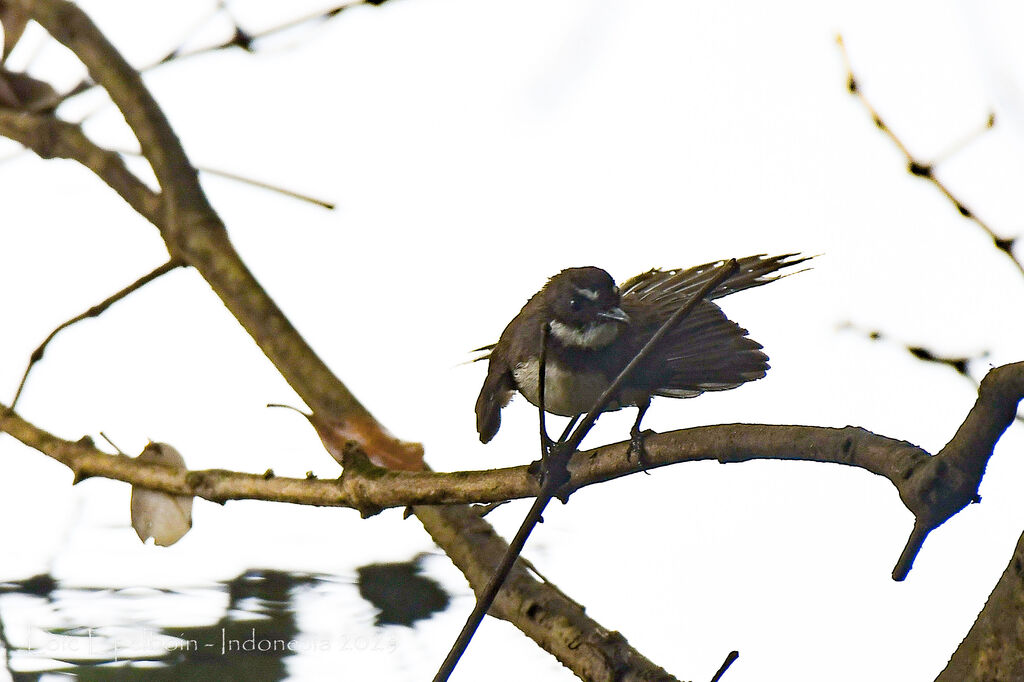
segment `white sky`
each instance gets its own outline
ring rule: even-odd
[[[691,401],[657,400],[644,425],[660,430],[728,421],[860,426],[938,450],[975,400],[973,387],[950,371],[912,361],[897,345],[875,344],[837,327],[846,321],[951,355],[989,352],[992,364],[1021,360],[1020,274],[930,186],[907,176],[899,155],[848,93],[834,34],[843,32],[863,89],[914,152],[931,159],[981,125],[991,107],[999,107],[999,125],[938,170],[972,208],[1007,237],[1020,230],[1022,138],[1020,12],[1013,3],[884,2],[475,2],[468,0],[396,0],[380,8],[357,8],[328,23],[279,35],[256,57],[233,52],[185,60],[146,77],[195,161],[338,201],[333,214],[213,176],[204,182],[247,264],[329,365],[395,434],[424,442],[431,467],[449,470],[518,464],[535,458],[535,410],[515,400],[494,443],[478,444],[471,414],[484,367],[463,364],[468,350],[491,341],[546,277],[565,267],[594,263],[622,279],[651,267],[687,266],[719,258],[796,251],[821,255],[811,272],[725,300],[724,309],[766,347],[774,366],[765,381]],[[730,649],[741,651],[727,681],[932,679],[968,629],[1010,556],[1022,526],[1020,432],[1015,427],[1000,444],[976,504],[932,535],[903,585],[888,577],[913,522],[889,483],[860,471],[797,462],[677,466],[578,492],[569,506],[550,509],[524,554],[599,621],[681,679],[709,679]],[[30,382],[19,411],[41,427],[70,439],[104,430],[126,451],[138,452],[149,438],[173,443],[192,467],[331,476],[339,472],[303,419],[263,405],[299,402],[194,272],[178,271],[55,340]],[[432,546],[419,524],[392,511],[364,522],[352,511],[296,508],[262,503],[196,504],[194,530],[169,550],[141,546],[128,523],[128,486],[97,480],[72,488],[67,469],[0,436],[0,511],[8,520],[0,580],[49,570],[69,585],[204,585],[254,566],[325,572],[347,578],[360,563],[405,559]],[[0,243],[0,286],[6,293],[0,339],[0,393],[9,401],[30,352],[52,328],[159,264],[167,255],[155,231],[76,165],[21,156],[0,166],[7,220]],[[458,597],[449,611],[405,634],[396,656],[335,652],[294,662],[295,679],[314,679],[325,662],[357,679],[425,679],[441,661],[471,605],[468,587],[443,555],[427,565]],[[159,58],[207,14],[210,3],[82,3],[135,64]],[[453,679],[571,679],[571,674],[506,624],[487,620]],[[303,615],[311,631],[369,630],[372,616],[353,591],[345,607],[312,603]],[[236,3],[233,8],[254,32],[306,13],[297,3]],[[103,144],[131,144],[109,106],[90,120],[87,131]],[[605,416],[587,443],[622,440],[633,418],[632,411]],[[515,502],[488,517],[504,532],[513,533],[527,508]],[[57,47],[39,50],[35,72],[64,63]],[[214,21],[194,42],[219,39],[223,27]]]

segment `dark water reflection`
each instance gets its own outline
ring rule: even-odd
[[[65,588],[48,575],[0,584],[0,644],[4,649],[7,670],[16,682],[66,678],[86,680],[281,680],[289,677],[288,659],[320,653],[350,651],[354,655],[392,654],[397,646],[396,625],[409,626],[447,607],[449,598],[436,582],[420,573],[420,556],[409,562],[370,565],[358,568],[356,586],[332,576],[252,569],[233,579],[206,587],[165,590],[149,588]],[[329,628],[300,628],[303,599],[337,596],[338,590],[354,593],[356,589],[369,603],[358,607],[366,621],[375,610],[376,625],[349,626],[344,636]],[[338,618],[352,617],[352,607]]]

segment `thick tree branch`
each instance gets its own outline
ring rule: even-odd
[[[72,3],[61,0],[20,0],[30,18],[38,23],[53,37],[72,51],[87,68],[91,78],[105,89],[138,140],[143,154],[152,167],[162,191],[170,196],[168,204],[180,202],[197,202],[197,210],[211,210],[199,185],[195,172],[170,124],[143,82],[140,73],[130,65],[83,12]]]
[[[78,480],[99,476],[174,494],[194,495],[216,502],[245,499],[355,508],[367,514],[394,507],[478,503],[535,497],[540,488],[528,465],[499,469],[445,473],[394,471],[373,466],[355,448],[347,455],[340,479],[297,479],[219,470],[185,471],[140,463],[129,457],[103,453],[87,438],[76,442],[63,439],[36,427],[0,404],[0,429],[67,466]],[[897,482],[905,479],[929,454],[914,446],[853,427],[839,429],[820,427],[735,424],[699,427],[648,436],[646,466],[625,457],[628,441],[577,453],[567,466],[573,478],[564,490],[573,490],[654,468],[689,461],[717,460],[724,463],[763,459],[799,460],[838,463],[861,467]]]
[[[983,682],[1020,680],[1024,666],[1024,602],[1021,598],[1021,586],[1024,581],[1024,534],[1018,542],[1008,565],[971,629],[935,682]]]
[[[691,461],[715,460],[726,463],[763,459],[811,461],[855,466],[888,479],[924,529],[932,530],[977,498],[977,489],[998,439],[1013,420],[1017,403],[1024,397],[1024,362],[994,368],[982,382],[977,401],[950,442],[934,457],[918,446],[850,426],[842,428],[780,425],[730,424],[699,427],[649,435],[644,465],[626,457],[628,440],[575,454],[567,465],[572,478],[565,489],[570,491],[653,468]],[[373,466],[355,448],[347,454],[345,472],[338,481],[275,478],[220,470],[179,472],[137,463],[130,458],[102,453],[89,443],[67,441],[40,430],[0,404],[0,429],[70,467],[78,477],[103,476],[175,494],[190,494],[221,502],[232,499],[255,499],[355,508],[365,513],[393,507],[491,502],[537,496],[539,485],[527,466],[502,469],[445,473],[393,471]]]
[[[893,579],[901,580],[906,576],[921,545],[929,533],[972,502],[981,501],[977,492],[996,443],[1015,418],[1019,401],[1024,397],[1024,362],[996,367],[986,375],[979,387],[977,400],[955,435],[937,455],[923,460],[909,472],[905,484],[899,487],[901,499],[915,515],[914,531],[893,573]]]
[[[489,612],[492,616],[509,621],[584,680],[616,682],[634,682],[647,681],[670,682],[676,679],[634,650],[620,633],[608,630],[587,616],[579,605],[568,599],[554,586],[534,580],[521,560],[515,563]],[[508,548],[508,544],[473,509],[460,505],[449,507],[416,507],[415,511],[434,540],[460,568],[476,593],[483,590]],[[466,542],[467,537],[473,538],[472,545]]]

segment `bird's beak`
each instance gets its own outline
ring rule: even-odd
[[[612,320],[623,323],[630,323],[630,317],[619,307],[617,306],[612,308],[598,312],[598,316],[603,318]]]

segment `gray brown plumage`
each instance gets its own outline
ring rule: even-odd
[[[488,355],[488,371],[476,404],[477,428],[482,443],[489,442],[500,428],[500,412],[517,390],[536,406],[542,331],[545,324],[550,325],[545,376],[545,407],[548,412],[569,417],[584,414],[657,329],[711,277],[718,262],[677,270],[650,270],[623,283],[619,289],[607,272],[595,267],[569,268],[552,277],[508,325]],[[608,410],[636,404],[640,410],[633,434],[636,439],[642,417],[652,396],[692,397],[707,391],[726,390],[763,377],[770,366],[760,344],[747,336],[747,331],[728,319],[711,300],[779,279],[778,271],[809,260],[794,253],[770,257],[759,255],[738,259],[739,269],[663,338],[655,352],[634,372]]]

